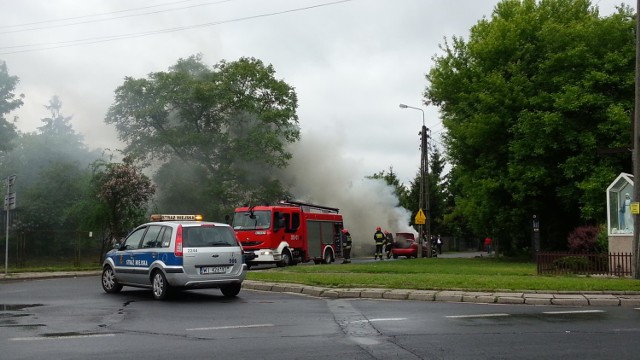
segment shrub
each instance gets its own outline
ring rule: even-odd
[[[595,226],[582,226],[584,227],[579,227],[569,234],[568,239],[568,246],[570,251],[577,252],[596,252],[597,246],[598,234],[600,229]]]

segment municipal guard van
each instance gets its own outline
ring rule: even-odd
[[[106,254],[102,267],[102,287],[106,293],[117,293],[125,286],[148,288],[152,289],[154,298],[160,300],[165,299],[172,290],[214,288],[219,288],[225,297],[236,297],[247,274],[247,266],[243,261],[243,250],[232,228],[228,224],[202,221],[201,215],[151,215],[151,222],[143,224],[134,229],[125,239]]]

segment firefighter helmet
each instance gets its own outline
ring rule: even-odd
[[[377,227],[376,230],[377,231],[381,231],[381,227]]]

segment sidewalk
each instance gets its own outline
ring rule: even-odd
[[[328,298],[352,298],[402,300],[475,303],[542,305],[577,306],[613,306],[640,307],[640,292],[587,292],[533,291],[511,292],[504,291],[498,292],[480,292],[460,290],[419,290],[368,288],[328,288],[295,284],[275,283],[247,280],[243,281],[243,288],[252,290],[291,293]],[[18,273],[0,274],[0,284],[4,281],[20,281],[66,277],[100,276],[101,271],[67,271],[69,272],[35,273]],[[442,257],[471,257],[470,253],[452,253],[450,254],[442,254]]]

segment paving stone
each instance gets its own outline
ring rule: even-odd
[[[554,305],[576,306],[584,306],[589,305],[589,303],[587,299],[583,297],[578,298],[574,297],[573,298],[569,297],[570,298],[555,298],[551,299],[551,303]]]
[[[436,291],[430,291],[419,290],[411,292],[408,296],[407,300],[428,301],[434,301],[435,299]]]
[[[338,297],[343,298],[359,298],[361,293],[361,291],[356,289],[340,289],[336,290],[338,294]]]
[[[383,294],[389,290],[381,289],[363,289],[360,293],[360,297],[363,298],[372,298],[376,299],[383,298]]]
[[[408,299],[408,298],[410,291],[406,290],[392,290],[387,292],[383,293],[383,298],[387,299],[404,300]]]
[[[327,291],[323,291],[320,296],[324,297],[333,298],[337,298],[339,297],[339,293],[335,290],[325,290]]]
[[[621,296],[620,299],[620,305],[623,306],[630,306],[634,307],[636,306],[640,306],[640,298],[636,297],[631,297]]]
[[[525,299],[523,297],[509,296],[498,296],[496,300],[497,303],[504,304],[523,304],[525,303]]]
[[[462,302],[463,294],[463,292],[455,291],[441,291],[435,294],[435,301],[452,302]]]
[[[550,296],[548,297],[525,297],[524,302],[525,304],[530,305],[551,305],[551,301],[552,297]]]
[[[317,296],[317,297],[321,296],[324,291],[327,289],[318,287],[313,287],[307,286],[302,289],[302,294],[304,294],[312,296]]]

